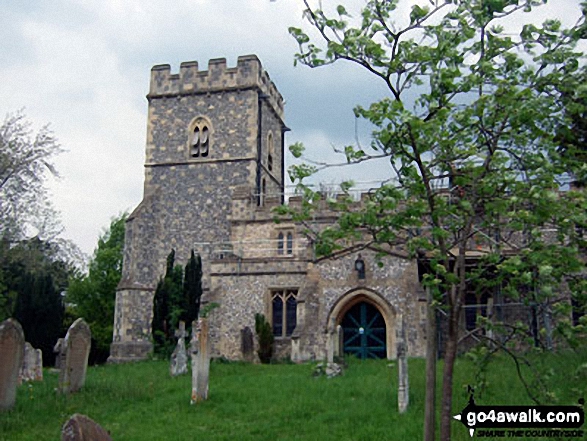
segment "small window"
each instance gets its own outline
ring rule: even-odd
[[[211,132],[209,123],[203,118],[198,118],[189,126],[191,127],[190,138],[190,157],[195,158],[208,157],[210,148],[210,134]]]
[[[267,149],[268,153],[267,160],[267,167],[270,172],[274,171],[273,170],[273,163],[274,143],[273,136],[271,132],[268,134],[267,145]]]
[[[284,236],[283,232],[280,232],[278,236],[277,245],[277,249],[278,255],[283,255],[284,253]]]
[[[292,335],[297,323],[297,290],[293,289],[289,289],[287,290],[275,290],[271,292],[271,300],[273,333],[275,337],[288,337]]]
[[[266,180],[264,177],[262,180],[262,187],[261,191],[262,197],[262,206],[264,203],[264,198],[265,200],[267,193]]]
[[[287,254],[289,255],[293,254],[293,233],[289,232],[287,234]]]

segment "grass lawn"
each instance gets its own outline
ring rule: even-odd
[[[0,414],[0,441],[59,441],[61,425],[74,413],[86,414],[109,431],[115,441],[206,440],[414,440],[421,439],[425,391],[423,359],[409,359],[410,405],[406,414],[400,416],[397,411],[397,364],[384,360],[362,361],[350,360],[344,376],[331,379],[312,376],[315,364],[254,365],[213,362],[211,367],[209,400],[196,406],[190,405],[191,376],[170,378],[167,362],[151,361],[132,364],[89,367],[84,390],[67,398],[55,393],[57,374],[46,369],[44,382],[20,386],[15,409]],[[550,371],[547,382],[553,394],[545,404],[576,404],[579,397],[587,398],[587,350],[578,353],[544,354],[536,358],[536,363]],[[487,376],[487,390],[476,400],[478,404],[533,404],[516,378],[514,365],[506,358],[498,358],[490,364]],[[466,385],[476,383],[473,364],[466,357],[457,361],[454,412],[459,413],[467,403]],[[470,440],[463,425],[454,421],[453,440]],[[576,368],[585,363],[584,370]]]

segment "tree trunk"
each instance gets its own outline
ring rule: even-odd
[[[442,391],[442,402],[441,406],[440,441],[450,441],[451,436],[453,381],[453,373],[457,350],[458,336],[458,312],[454,307],[449,310],[448,334],[445,345],[443,378]]]
[[[426,353],[426,386],[425,409],[424,432],[424,441],[434,441],[435,437],[435,408],[436,386],[436,370],[437,348],[437,334],[436,311],[433,305],[433,299],[429,288],[427,288],[427,319],[426,336],[427,340]]]

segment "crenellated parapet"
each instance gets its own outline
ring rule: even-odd
[[[264,71],[260,61],[255,55],[239,56],[236,67],[227,67],[226,58],[213,59],[208,61],[208,69],[200,71],[197,61],[181,62],[179,73],[171,73],[171,68],[169,64],[159,65],[154,66],[151,70],[150,88],[148,98],[152,99],[157,97],[191,95],[224,91],[255,88],[261,92],[282,120],[284,116],[284,100],[274,84],[270,79],[268,73]]]

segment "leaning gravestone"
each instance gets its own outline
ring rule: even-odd
[[[82,318],[78,318],[70,327],[63,342],[65,349],[65,360],[61,366],[59,378],[59,388],[60,392],[67,394],[78,391],[84,385],[85,381],[88,360],[91,344],[91,335],[90,328]]]
[[[254,339],[252,330],[247,326],[241,330],[241,348],[242,354],[244,361],[249,362],[253,362],[255,357],[254,346]]]
[[[112,441],[112,439],[107,431],[105,430],[98,424],[86,416],[79,414],[74,414],[64,425],[62,428],[61,437],[61,441]]]
[[[176,347],[171,356],[170,371],[171,376],[177,376],[185,374],[188,372],[187,361],[187,353],[185,345],[185,338],[187,334],[185,330],[185,322],[180,321],[179,326],[179,330],[174,334],[178,339]]]
[[[0,324],[0,410],[5,410],[9,409],[15,404],[19,373],[22,365],[24,350],[24,334],[21,325],[15,319],[8,319]]]
[[[65,353],[64,338],[59,338],[57,342],[54,347],[53,351],[56,355],[55,360],[55,368],[57,369],[61,369],[61,366],[64,365],[65,361]]]
[[[42,350],[40,349],[36,349],[35,352],[35,356],[34,377],[34,381],[43,381],[43,367]]]
[[[34,349],[32,345],[29,342],[25,342],[24,351],[23,361],[19,375],[19,385],[23,382],[38,381],[42,380],[42,358],[40,362],[41,364],[40,369],[39,367],[38,350]],[[39,377],[39,370],[40,372],[40,380]]]
[[[209,331],[208,318],[202,318],[192,323],[192,338],[190,346],[192,359],[192,389],[191,402],[192,404],[207,400],[208,396],[209,368],[210,368],[209,345],[208,337]]]

